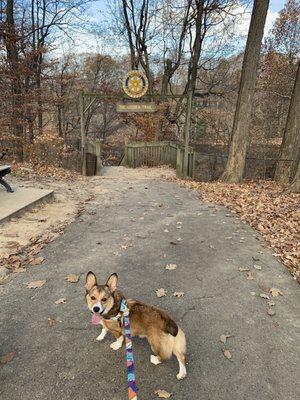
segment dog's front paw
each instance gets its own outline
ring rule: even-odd
[[[122,337],[120,341],[120,339],[117,339],[115,342],[111,343],[110,348],[114,350],[117,350],[121,348],[122,347],[123,339]]]
[[[102,332],[96,339],[98,341],[103,341],[106,335],[105,336]]]
[[[107,333],[107,330],[103,328],[100,334],[96,339],[98,341],[102,341],[105,337]]]
[[[176,375],[177,379],[180,380],[184,379],[185,378],[187,374],[185,370],[184,372],[181,372]]]

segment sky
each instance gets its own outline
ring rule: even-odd
[[[86,33],[82,34],[78,34],[75,42],[76,52],[81,53],[81,52],[94,51],[101,52],[105,53],[112,50],[107,48],[106,43],[100,40],[96,42],[95,38],[91,35]],[[89,21],[98,25],[101,26],[101,22],[105,22],[109,18],[109,14],[108,3],[112,4],[115,0],[95,0],[90,6],[87,12]],[[265,26],[265,35],[267,35],[278,15],[278,13],[284,6],[286,0],[270,0],[269,9],[267,18]],[[250,12],[244,18],[240,25],[239,30],[241,34],[246,35],[248,30],[251,14],[250,16]]]

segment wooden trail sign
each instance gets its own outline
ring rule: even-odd
[[[116,108],[117,112],[124,113],[130,113],[128,112],[136,113],[151,112],[155,112],[157,111],[157,107],[155,103],[149,102],[130,102],[126,103],[117,103]]]

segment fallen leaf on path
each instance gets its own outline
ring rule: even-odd
[[[66,299],[65,298],[61,298],[59,299],[54,302],[56,305],[61,304],[65,304],[66,303]]]
[[[283,296],[283,293],[280,289],[276,288],[274,288],[274,287],[270,289],[270,293],[271,293],[273,297],[276,297],[280,295],[281,296]]]
[[[231,335],[227,335],[223,334],[220,336],[220,341],[224,344],[226,344],[227,339],[231,337]]]
[[[27,284],[27,288],[31,288],[29,289],[36,288],[40,288],[45,284],[46,280],[40,280],[36,281],[33,281]]]
[[[173,296],[178,298],[183,297],[185,293],[183,292],[175,292],[174,291]]]
[[[78,282],[80,275],[70,274],[66,276],[65,279],[66,280],[71,283],[75,283]]]
[[[167,270],[175,270],[177,267],[177,265],[175,264],[167,264],[165,268]]]
[[[260,296],[262,298],[270,300],[268,299],[270,299],[269,295],[265,294],[266,293],[261,293]]]
[[[55,320],[50,316],[47,318],[47,323],[49,327],[51,327],[55,324]]]
[[[13,273],[21,273],[26,272],[26,268],[20,267],[15,269],[14,268]]]
[[[232,356],[231,352],[229,350],[225,349],[224,351],[223,349],[223,353],[225,357],[229,360],[231,360]]]
[[[271,309],[268,309],[267,313],[269,314],[267,315],[274,316],[275,314],[275,310]]]
[[[11,249],[16,247],[20,246],[20,243],[16,241],[10,241],[6,243],[6,247]]]
[[[251,272],[249,272],[251,271],[247,272],[247,278],[245,279],[249,280],[253,280],[254,278]]]
[[[166,296],[167,292],[165,289],[161,288],[159,289],[157,289],[156,292],[157,297],[160,297],[158,298]]]
[[[166,398],[166,399],[171,397],[172,395],[172,394],[164,390],[158,389],[160,390],[156,390],[155,393],[160,398]]]
[[[42,264],[44,260],[44,257],[38,257],[30,261],[30,265],[34,266]]]
[[[0,357],[0,364],[4,364],[3,365],[8,363],[12,361],[16,354],[16,352],[12,352],[8,353]]]

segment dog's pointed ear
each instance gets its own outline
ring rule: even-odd
[[[88,289],[88,291],[92,289],[96,284],[97,286],[97,282],[95,274],[91,271],[89,271],[86,277],[86,282],[85,287],[87,291]]]
[[[115,292],[115,291],[117,287],[118,279],[118,275],[116,273],[112,273],[114,274],[111,274],[106,283],[106,284],[109,288],[111,292],[111,293]]]

